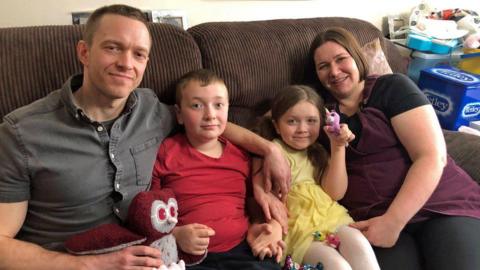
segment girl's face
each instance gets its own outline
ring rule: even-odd
[[[294,149],[301,150],[305,149],[316,141],[319,135],[320,127],[320,113],[316,106],[307,101],[300,101],[283,114],[278,120],[273,122],[274,125],[277,132],[285,143]]]
[[[315,50],[314,55],[314,61],[318,78],[322,85],[337,99],[342,99],[350,97],[355,91],[360,91],[359,77],[360,77],[359,71],[355,61],[344,47],[332,41],[327,41]]]

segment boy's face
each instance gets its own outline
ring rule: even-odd
[[[178,122],[184,125],[187,137],[194,147],[198,145],[207,143],[217,139],[224,131],[227,122],[229,105],[228,100],[228,93],[225,85],[220,82],[215,82],[202,87],[198,81],[193,80],[186,85],[182,92],[182,96],[180,106],[176,105],[177,117]]]

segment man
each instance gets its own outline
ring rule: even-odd
[[[142,11],[122,4],[99,8],[90,17],[85,30],[84,39],[77,44],[77,54],[84,67],[84,73],[70,78],[63,87],[40,100],[7,115],[0,127],[0,217],[0,269],[134,269],[148,269],[161,266],[160,251],[146,246],[133,246],[114,253],[94,256],[71,256],[63,252],[63,241],[72,235],[104,223],[120,222],[125,216],[131,199],[149,186],[153,164],[159,144],[172,129],[174,121],[171,112],[166,105],[160,103],[151,90],[137,88],[141,81],[147,64],[152,41]],[[267,155],[266,166],[284,162],[270,144],[231,124],[230,132],[225,135],[252,152]],[[287,167],[277,165],[274,171],[278,176],[288,176]]]

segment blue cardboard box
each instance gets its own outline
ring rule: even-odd
[[[480,76],[466,72],[450,66],[440,66],[422,70],[420,76],[418,84],[420,88],[425,94],[432,104],[436,112],[442,128],[452,130],[457,130],[462,125],[469,126],[469,122],[473,121],[480,120]]]

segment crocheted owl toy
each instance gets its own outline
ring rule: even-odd
[[[185,264],[190,265],[201,262],[205,256],[196,256],[185,254],[177,249],[175,237],[171,233],[177,222],[178,214],[178,205],[172,190],[168,189],[158,189],[141,192],[135,196],[130,205],[125,226],[117,224],[104,224],[80,234],[74,235],[65,242],[65,246],[68,252],[78,255],[99,254],[116,251],[131,246],[140,244],[154,247],[160,250],[162,255],[162,260],[166,264],[159,269],[185,269]]]

